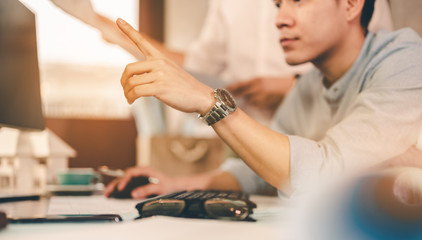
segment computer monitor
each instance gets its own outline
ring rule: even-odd
[[[18,0],[0,0],[0,126],[17,128],[25,130],[44,130],[45,124],[43,115],[40,88],[40,78],[37,52],[35,15]]]

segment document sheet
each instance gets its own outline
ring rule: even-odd
[[[137,210],[135,207],[139,200],[127,199],[109,199],[104,196],[100,195],[98,196],[54,196],[50,198],[49,206],[48,211],[48,215],[52,215],[85,214],[137,214]]]

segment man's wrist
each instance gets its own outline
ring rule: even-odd
[[[214,124],[229,115],[235,111],[237,107],[236,104],[235,100],[233,97],[227,90],[223,89],[215,89],[213,93],[214,97],[216,101],[209,111],[204,114],[200,114],[198,117],[205,122],[210,126]]]
[[[217,100],[214,96],[214,91],[213,91],[209,93],[209,97],[207,97],[208,101],[207,104],[202,105],[204,106],[203,109],[198,112],[200,116],[204,116],[213,108],[217,101]]]

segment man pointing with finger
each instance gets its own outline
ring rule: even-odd
[[[413,30],[406,29],[391,33],[384,31],[373,33],[366,30],[372,15],[374,0],[279,0],[274,2],[279,9],[276,24],[280,32],[280,44],[284,51],[287,62],[293,65],[310,62],[317,68],[303,76],[287,96],[277,112],[271,130],[255,121],[238,108],[228,92],[223,89],[214,90],[198,81],[154,48],[136,30],[119,18],[117,22],[119,28],[135,42],[139,49],[145,55],[146,60],[127,65],[121,79],[126,98],[130,104],[140,97],[153,96],[170,106],[183,112],[196,113],[236,152],[246,165],[235,164],[217,172],[202,175],[195,188],[218,188],[241,189],[248,192],[256,192],[265,182],[284,192],[304,191],[323,178],[334,178],[339,175],[371,167],[405,152],[415,144],[422,122],[422,47],[422,40]],[[177,190],[184,184],[177,184],[170,190]],[[161,193],[158,186],[154,186],[156,193]]]

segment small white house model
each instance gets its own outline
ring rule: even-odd
[[[56,170],[68,168],[68,159],[76,156],[76,151],[51,131],[47,129],[39,132],[30,132],[7,128],[0,128],[0,189],[26,191],[32,191],[36,190],[44,191],[47,184],[54,182]]]

